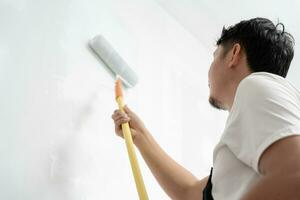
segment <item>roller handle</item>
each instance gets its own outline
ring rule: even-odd
[[[140,200],[147,200],[149,199],[147,193],[142,176],[140,169],[135,151],[133,142],[131,132],[128,121],[127,123],[122,123],[122,130],[126,145],[131,167],[135,182],[137,190],[139,197]],[[125,105],[122,92],[121,83],[120,79],[119,78],[116,82],[116,100],[118,104],[119,109],[123,112],[125,113],[124,108]]]

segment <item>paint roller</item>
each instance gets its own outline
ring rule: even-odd
[[[125,112],[123,108],[124,108],[125,104],[123,96],[122,87],[122,79],[125,86],[132,87],[137,84],[138,80],[137,76],[135,73],[126,63],[112,47],[104,37],[99,35],[90,40],[89,44],[92,49],[111,70],[116,74],[115,91],[115,95],[116,101],[121,112]],[[121,125],[126,146],[136,186],[139,197],[140,200],[148,200],[147,192],[145,187],[135,151],[129,124],[128,122]]]
[[[89,44],[91,48],[100,58],[106,65],[111,70],[122,79],[123,83],[128,87],[132,87],[136,85],[138,81],[138,78],[136,74],[119,55],[112,47],[108,41],[101,35],[97,35],[91,40],[90,40]]]

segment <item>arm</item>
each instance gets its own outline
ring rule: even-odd
[[[163,149],[159,146],[150,133],[140,118],[130,109],[126,105],[124,108],[126,114],[117,110],[115,110],[112,116],[115,122],[115,131],[118,136],[123,137],[121,126],[122,122],[123,123],[129,122],[132,136],[134,143],[141,153],[145,161],[156,179],[161,186],[164,190],[172,199],[179,200],[191,200],[195,199],[200,200],[202,199],[202,192],[206,185],[208,179],[207,177],[201,180],[199,180],[188,171],[177,163],[163,151]]]
[[[299,199],[300,195],[300,136],[291,136],[280,140],[271,145],[262,155],[259,164],[259,168],[262,175],[261,179],[257,183],[241,200],[263,200],[267,199],[280,200],[286,200],[284,199],[294,200]]]
[[[177,163],[163,151],[163,150],[156,142],[149,132],[141,135],[135,138],[135,144],[138,148],[148,166],[158,182],[164,190],[172,199],[177,200],[202,200],[202,192],[207,182],[208,176],[201,180],[199,180],[188,171]]]

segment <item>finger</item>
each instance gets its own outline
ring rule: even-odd
[[[125,104],[124,109],[125,111],[129,113],[132,112],[130,108],[126,105]]]
[[[119,110],[115,110],[113,114],[113,116],[119,115],[123,113]]]
[[[125,112],[121,110],[117,110],[117,112],[116,110],[114,114],[116,115],[125,114],[127,114]]]
[[[116,126],[115,128],[115,132],[117,136],[123,137],[123,135],[122,128],[120,126]]]
[[[114,119],[117,119],[121,117],[130,117],[125,113],[118,112],[118,113],[112,115],[113,120]]]
[[[130,120],[130,117],[126,116],[118,116],[113,120],[118,121],[123,119],[126,120]]]
[[[115,121],[115,123],[118,127],[119,126],[130,121],[129,120],[128,118],[122,118],[120,119]]]
[[[121,115],[122,115],[122,113],[118,111],[117,111],[111,116],[113,117],[117,117]]]
[[[126,105],[125,104],[124,109],[125,113],[130,116],[136,116],[136,114]]]
[[[121,137],[123,137],[123,133],[121,125],[120,126],[116,126],[115,129],[116,136],[117,135]]]

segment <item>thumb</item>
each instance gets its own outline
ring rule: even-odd
[[[131,113],[132,112],[130,108],[129,110],[129,107],[126,105],[125,104],[124,109],[126,113]]]

